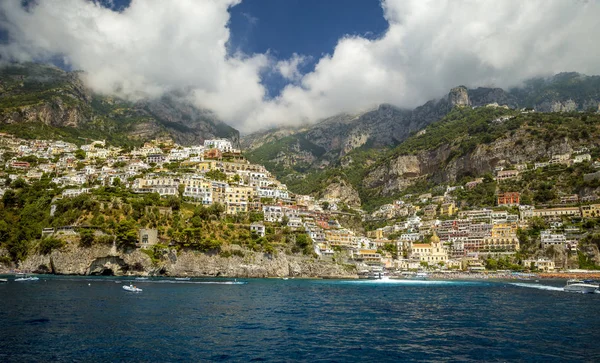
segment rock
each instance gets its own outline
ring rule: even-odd
[[[360,207],[361,201],[358,192],[348,183],[345,180],[337,178],[339,179],[330,182],[323,193],[323,198],[328,199],[336,199],[343,203],[344,203],[351,207]]]
[[[448,95],[448,100],[452,108],[456,106],[461,107],[467,107],[471,106],[471,105],[467,88],[464,86],[461,86],[451,89]]]
[[[31,255],[18,266],[19,269],[46,273],[81,275],[154,275],[177,276],[212,276],[235,277],[282,277],[286,276],[307,277],[320,277],[353,276],[357,274],[354,268],[327,261],[318,260],[307,256],[290,256],[280,253],[274,256],[245,250],[245,257],[234,256],[227,258],[216,255],[211,255],[193,251],[177,251],[173,249],[165,252],[157,265],[153,265],[149,257],[137,249],[126,253],[121,251],[118,256],[109,255],[110,247],[106,246],[94,246],[90,248],[84,248],[71,244],[60,250],[55,250],[49,255]]]

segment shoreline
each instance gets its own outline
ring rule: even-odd
[[[462,273],[443,273],[428,273],[428,278],[423,281],[466,280],[520,280],[524,281],[543,280],[596,279],[600,279],[600,272],[574,272],[552,273],[534,273],[521,275],[508,273],[470,273],[466,272]],[[110,276],[77,274],[40,274],[24,272],[36,276],[43,276],[97,278],[112,278],[125,279],[129,278],[133,279],[142,277],[152,279],[172,279],[184,277],[194,279],[266,279],[281,280],[285,279],[300,280],[353,280],[376,281],[378,279],[366,279],[360,278],[356,275],[336,276],[316,276],[312,277],[302,276],[266,276],[260,277],[238,276],[223,276],[199,275],[195,276],[161,275],[157,276],[141,275],[114,275]],[[18,273],[25,273],[14,271],[1,271],[0,278],[12,277]],[[389,280],[406,280],[419,281],[410,277],[398,276],[389,276]]]

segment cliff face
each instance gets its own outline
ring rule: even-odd
[[[218,138],[228,138],[237,145],[239,141],[239,132],[223,123],[210,111],[198,109],[185,100],[182,94],[173,93],[154,100],[144,100],[135,103],[102,95],[94,94],[86,88],[80,76],[80,72],[66,72],[54,67],[33,64],[11,65],[0,69],[0,126],[22,124],[41,124],[73,133],[77,137],[84,133],[88,137],[102,137],[110,140],[116,133],[123,139],[148,139],[159,136],[170,136],[177,142],[184,145],[202,143],[205,139]],[[9,129],[18,134],[18,128]]]
[[[210,276],[233,277],[329,277],[356,276],[355,268],[302,256],[291,256],[280,254],[273,256],[267,254],[251,252],[245,252],[244,257],[234,256],[227,258],[216,255],[214,256],[192,251],[181,251],[169,250],[164,252],[158,263],[153,264],[149,256],[139,250],[126,253],[116,251],[110,247],[96,246],[89,248],[81,248],[71,244],[60,250],[54,251],[48,255],[31,255],[17,267],[21,269],[44,273],[83,275],[153,275],[176,276]]]
[[[360,207],[361,201],[358,192],[348,183],[341,179],[335,181],[331,181],[323,193],[323,198],[330,199],[337,199],[341,202],[346,204],[351,207]]]
[[[364,188],[381,188],[381,194],[388,195],[400,192],[423,178],[427,178],[437,183],[452,183],[467,175],[476,176],[493,171],[500,162],[513,165],[530,162],[548,157],[552,155],[571,153],[577,148],[582,146],[580,141],[567,138],[547,142],[541,139],[532,138],[523,128],[487,144],[477,145],[473,151],[452,159],[453,148],[447,144],[431,150],[425,150],[412,155],[401,155],[368,171],[363,182]]]

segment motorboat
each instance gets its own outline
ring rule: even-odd
[[[587,293],[594,293],[599,287],[600,285],[594,284],[590,281],[586,281],[573,279],[572,280],[568,280],[566,286],[564,287],[564,291],[571,292],[582,293],[586,294]]]
[[[135,280],[148,280],[148,277],[136,277]]]
[[[175,280],[178,281],[189,281],[192,279],[189,277],[176,277]]]
[[[28,274],[17,274],[15,279],[14,281],[18,282],[37,281],[39,280],[39,278],[35,276],[32,276]]]
[[[429,275],[425,272],[417,272],[415,276],[414,275],[414,279],[423,280],[425,280],[429,278]]]
[[[134,292],[140,292],[144,291],[140,288],[137,288],[137,287],[131,284],[130,285],[126,285],[122,286],[123,289],[127,291]]]
[[[0,278],[0,283],[7,283],[8,281],[8,279]]]

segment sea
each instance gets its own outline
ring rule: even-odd
[[[8,283],[0,284],[0,362],[217,362],[224,361],[247,362],[408,362],[475,361],[600,362],[600,294],[585,295],[561,291],[565,281],[432,281],[390,280],[244,279],[234,280],[245,284],[223,284],[235,279],[193,279],[185,281],[164,278],[135,281],[131,278],[41,276],[39,281],[15,282],[11,276]],[[132,283],[144,291],[135,293],[126,291],[121,286]]]

